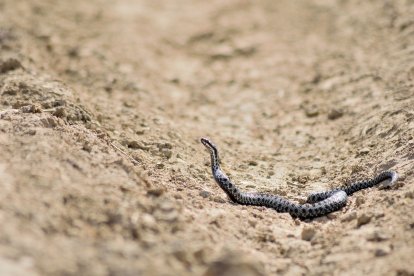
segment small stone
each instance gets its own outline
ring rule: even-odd
[[[305,109],[305,115],[310,118],[313,117],[315,117],[319,115],[319,111],[317,107],[316,106],[312,106]]]
[[[54,118],[51,117],[47,118],[43,118],[40,120],[44,127],[51,128],[53,128],[57,126],[58,124],[57,120]]]
[[[0,74],[6,73],[6,72],[18,69],[23,67],[19,61],[19,60],[12,58],[10,58],[3,61],[0,61]]]
[[[206,198],[210,196],[211,194],[211,193],[205,190],[203,190],[199,192],[199,195],[204,198]]]
[[[260,276],[265,275],[263,267],[258,260],[256,260],[250,256],[242,255],[238,253],[228,253],[223,256],[219,259],[209,264],[204,276],[214,276],[218,275],[225,276],[241,275],[248,276]]]
[[[348,222],[353,220],[357,218],[357,213],[354,211],[348,214],[343,218],[340,220],[343,222]]]
[[[177,193],[178,194],[174,194],[174,198],[177,199],[183,199],[182,195]]]
[[[368,148],[361,148],[363,149],[359,150],[359,154],[362,155],[368,154],[370,151],[370,149]]]
[[[374,231],[367,236],[367,240],[373,242],[379,242],[384,241],[389,239],[389,237],[383,233],[382,233],[378,231]]]
[[[66,117],[66,111],[64,107],[57,107],[53,113],[52,114],[57,117],[62,118]]]
[[[381,210],[377,210],[375,211],[373,216],[377,219],[385,216],[384,212]]]
[[[249,161],[248,165],[251,166],[257,166],[258,164],[256,161],[252,160],[250,161]]]
[[[165,149],[172,149],[173,147],[174,146],[170,143],[166,142],[167,143],[157,143],[157,146],[160,150]]]
[[[364,213],[358,217],[357,222],[357,226],[359,227],[368,223],[369,223],[372,217],[373,216],[368,215]]]
[[[82,149],[88,152],[91,152],[92,150],[92,145],[90,143],[86,142],[83,144],[83,145]]]
[[[156,221],[154,217],[152,215],[148,214],[143,214],[141,218],[141,221],[144,226],[148,228],[152,229],[156,228]]]
[[[166,149],[162,150],[162,152],[163,156],[167,159],[170,159],[172,156],[172,151],[167,149]]]
[[[23,133],[26,133],[24,134],[31,135],[35,135],[36,133],[36,129],[29,129]]]
[[[300,175],[299,177],[298,175],[297,181],[302,184],[306,184],[309,180],[309,176],[307,175]]]
[[[286,196],[287,194],[286,190],[281,190],[278,188],[277,188],[273,190],[273,193],[278,195],[281,196]]]
[[[171,223],[177,221],[179,216],[178,212],[175,210],[171,211],[167,211],[169,212],[163,211],[156,211],[155,210],[154,215],[158,220]]]
[[[390,252],[391,251],[389,247],[385,247],[383,248],[379,248],[375,250],[375,255],[376,257],[380,257],[388,255]]]
[[[5,28],[1,27],[0,30],[0,44],[3,44],[9,40],[11,40],[15,39],[15,37],[10,28]]]
[[[174,222],[178,220],[179,216],[179,214],[176,208],[175,209],[175,204],[171,201],[165,198],[159,201],[157,207],[153,213],[153,215],[156,219],[157,220],[168,222]]]
[[[66,100],[61,99],[57,99],[55,100],[51,103],[53,107],[55,107],[66,106],[67,104]]]
[[[209,213],[209,222],[210,224],[214,224],[218,227],[219,227],[220,229],[221,225],[220,221],[221,222],[225,216],[225,211],[222,209],[211,209]]]
[[[388,196],[385,198],[385,200],[388,204],[389,205],[393,205],[395,202],[395,198]]]
[[[147,150],[150,148],[143,145],[139,142],[135,140],[124,140],[122,143],[122,144],[127,146],[128,148],[135,149]]]
[[[207,261],[212,252],[213,249],[211,248],[201,248],[194,251],[193,255],[195,259],[198,263],[206,264]]]
[[[163,188],[155,188],[148,190],[147,194],[158,197],[162,195],[165,191],[165,189]]]
[[[338,109],[334,109],[336,108],[332,109],[328,112],[328,119],[330,120],[334,120],[339,118],[343,116],[343,114],[344,114],[342,110]]]
[[[328,215],[327,213],[327,218],[331,219],[332,220],[337,218],[338,216],[338,214],[336,213],[329,213]]]
[[[218,196],[215,196],[213,199],[214,202],[221,203],[226,203],[226,199],[225,201],[222,197]]]
[[[168,212],[173,211],[175,209],[175,205],[172,201],[168,200],[163,200],[159,205],[160,210]]]
[[[394,275],[401,276],[410,276],[414,275],[414,269],[412,269],[412,265],[410,269],[403,268],[397,269],[396,274]]]
[[[356,174],[364,170],[364,167],[358,164],[354,164],[356,165],[352,165],[351,168],[351,172],[352,174]]]
[[[199,202],[193,202],[193,206],[198,209],[204,209],[204,205]]]
[[[162,163],[157,163],[155,167],[157,168],[155,169],[162,169],[166,166]]]
[[[40,105],[35,104],[31,104],[29,105],[23,106],[20,108],[23,113],[41,113],[42,111],[42,109]]]
[[[248,222],[250,226],[254,228],[257,224],[257,221],[252,219],[249,219]]]
[[[313,240],[311,239],[315,236],[316,232],[314,228],[310,227],[304,227],[304,229],[302,231],[301,236],[302,240],[308,241]]]
[[[362,205],[365,201],[365,198],[361,196],[358,196],[356,199],[356,206],[358,207]]]
[[[405,193],[405,197],[407,198],[414,199],[414,191],[409,191]]]
[[[70,47],[67,52],[68,56],[72,58],[80,57],[79,56],[79,48],[77,47]]]

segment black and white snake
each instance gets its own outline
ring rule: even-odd
[[[294,217],[298,217],[302,219],[311,218],[325,215],[338,210],[346,204],[347,196],[359,190],[375,186],[385,180],[390,179],[390,182],[382,187],[390,187],[395,183],[398,177],[397,173],[393,171],[383,171],[374,178],[368,180],[356,182],[350,185],[328,191],[313,193],[309,195],[305,204],[299,204],[291,202],[286,199],[276,195],[259,193],[248,193],[240,191],[230,180],[220,167],[217,147],[209,140],[205,138],[201,138],[201,142],[210,151],[211,159],[211,167],[214,179],[230,198],[234,202],[245,205],[265,206],[274,209],[279,212],[288,212]]]

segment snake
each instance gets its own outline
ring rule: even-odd
[[[277,195],[263,193],[245,192],[241,191],[236,185],[232,183],[227,175],[221,170],[218,150],[215,144],[207,138],[201,138],[201,143],[209,150],[211,159],[211,168],[214,180],[233,202],[243,205],[263,206],[274,209],[278,212],[284,213],[288,212],[292,217],[302,219],[310,219],[326,215],[339,210],[346,205],[347,197],[360,190],[375,186],[386,180],[391,180],[380,188],[389,188],[398,180],[398,174],[394,171],[389,170],[381,172],[374,177],[370,179],[355,182],[351,184],[325,191],[310,193],[305,204],[296,203]]]

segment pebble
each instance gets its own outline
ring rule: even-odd
[[[223,209],[211,209],[209,215],[209,222],[210,224],[214,224],[219,228],[221,228],[221,222],[224,218],[225,217],[225,213]]]
[[[343,114],[344,114],[342,110],[338,109],[331,109],[328,113],[328,119],[330,120],[334,120],[339,118],[343,116]]]
[[[179,215],[177,211],[175,210],[165,210],[159,209],[154,212],[154,217],[158,220],[170,223],[175,222],[178,220]]]
[[[330,213],[326,215],[327,217],[328,218],[332,220],[336,219],[338,216],[338,214],[336,213]]]
[[[41,113],[42,111],[42,109],[40,105],[34,104],[28,104],[30,105],[23,106],[19,109],[24,113]]]
[[[23,67],[19,61],[19,60],[12,58],[10,58],[6,60],[0,62],[0,72],[1,74],[5,73],[9,71],[15,70]]]
[[[351,166],[351,170],[352,174],[355,174],[364,170],[364,167],[358,164],[353,165]]]
[[[154,217],[152,215],[148,214],[143,214],[141,218],[141,221],[144,226],[148,228],[152,229],[156,228],[156,221]]]
[[[210,196],[211,194],[211,193],[205,190],[203,190],[199,192],[199,195],[204,198],[206,198]]]
[[[362,205],[365,201],[365,198],[361,196],[358,196],[356,199],[356,206],[358,207]]]
[[[372,217],[372,216],[365,213],[364,213],[358,217],[357,222],[357,227],[359,227],[368,223],[369,223]]]
[[[164,200],[160,202],[159,206],[160,210],[167,212],[169,212],[175,210],[175,205],[172,201],[168,200]]]
[[[378,210],[374,212],[374,217],[377,219],[385,216],[384,212],[380,210]]]
[[[370,151],[370,149],[368,148],[361,148],[363,149],[359,150],[359,154],[362,155],[368,154]]]
[[[280,196],[285,196],[287,195],[287,191],[286,190],[282,190],[278,188],[277,188],[273,190],[273,193],[276,194]]]
[[[82,149],[88,152],[91,152],[92,150],[92,146],[89,142],[85,142],[82,147]]]
[[[354,211],[350,213],[340,220],[343,222],[348,222],[353,220],[357,218],[357,213]]]
[[[29,129],[23,133],[26,133],[24,134],[31,135],[35,135],[36,133],[36,129]]]
[[[297,181],[302,184],[306,184],[307,183],[309,179],[309,175],[301,175],[297,177]]]
[[[304,229],[302,231],[301,236],[302,240],[308,241],[313,240],[311,239],[315,236],[316,232],[314,228],[312,227],[304,227]]]
[[[409,191],[405,193],[405,197],[407,198],[414,199],[414,191],[412,190],[413,191]]]
[[[234,253],[229,255],[229,253],[215,261],[209,264],[207,269],[203,276],[214,276],[218,275],[225,276],[241,275],[246,276],[260,276],[265,275],[263,265],[258,261],[253,258],[243,255]]]
[[[183,199],[183,196],[180,194],[175,194],[174,197],[176,199]]]
[[[166,166],[162,163],[157,163],[155,167],[157,169],[162,169]]]
[[[172,156],[172,151],[167,149],[165,149],[161,151],[163,156],[167,159],[170,159]]]
[[[251,166],[257,166],[258,164],[256,161],[252,160],[250,161],[249,161],[248,165]]]
[[[128,148],[135,149],[147,150],[150,148],[142,145],[142,144],[135,140],[126,140],[121,144],[125,144]]]
[[[395,203],[395,199],[393,197],[389,196],[388,195],[385,199],[385,201],[386,201],[388,205],[393,205]]]
[[[390,238],[387,235],[378,231],[375,231],[371,233],[367,236],[367,239],[368,241],[377,242],[388,240]]]
[[[255,228],[257,224],[257,221],[252,219],[249,219],[248,222],[251,227]]]
[[[149,189],[147,193],[150,195],[158,197],[162,195],[165,191],[165,189],[163,188],[151,188],[153,189]]]
[[[388,255],[390,252],[391,251],[389,247],[385,247],[383,248],[379,248],[375,250],[375,255],[376,257],[380,257]]]
[[[313,106],[312,107],[306,108],[305,113],[306,116],[309,117],[317,117],[315,116],[319,115],[319,111],[317,107]]]
[[[165,149],[172,149],[173,147],[174,146],[170,143],[166,142],[167,143],[157,143],[156,145],[160,150]]]
[[[51,118],[43,118],[40,120],[44,127],[51,128],[53,128],[57,126],[58,124],[57,120],[55,118],[49,117]]]
[[[57,117],[62,118],[66,117],[67,114],[65,108],[63,107],[57,107],[53,113],[52,114]]]
[[[215,196],[213,199],[214,202],[221,203],[226,203],[226,199],[225,201],[222,197],[218,196]]]

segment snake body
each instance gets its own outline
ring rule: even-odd
[[[240,191],[230,180],[226,174],[220,168],[218,151],[216,146],[212,142],[206,138],[201,138],[201,143],[209,150],[211,158],[211,167],[213,176],[218,185],[222,188],[232,201],[244,205],[263,206],[274,209],[279,212],[289,212],[293,217],[297,217],[303,219],[312,218],[325,215],[338,210],[346,205],[348,195],[350,195],[359,190],[375,186],[385,180],[391,180],[385,187],[389,187],[393,185],[398,178],[398,174],[393,171],[383,171],[375,177],[368,180],[356,182],[347,186],[342,187],[327,191],[313,193],[309,195],[305,204],[297,204],[277,195],[260,193],[249,193]]]

